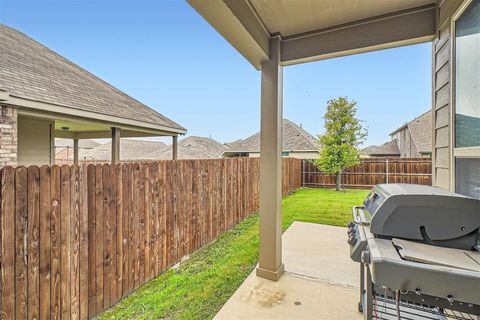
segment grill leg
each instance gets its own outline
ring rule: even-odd
[[[359,312],[363,312],[363,299],[365,292],[365,267],[363,263],[360,263],[360,299],[358,305],[358,310]]]
[[[363,308],[364,314],[364,319],[367,320],[372,320],[373,310],[373,285],[370,272],[368,267],[364,269],[366,269],[366,276],[365,291]]]
[[[401,320],[400,307],[400,292],[398,289],[396,292],[396,297],[395,299],[396,303],[396,307],[397,319],[400,320]]]

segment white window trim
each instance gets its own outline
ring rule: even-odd
[[[450,187],[451,191],[455,191],[456,183],[456,158],[480,158],[480,146],[476,147],[471,147],[455,148],[455,120],[456,108],[455,101],[456,73],[456,58],[455,54],[456,48],[456,34],[455,29],[457,20],[460,18],[473,1],[474,0],[465,0],[453,15],[452,14],[450,29],[450,39],[451,43],[450,62],[451,66],[450,75],[450,103],[451,107],[450,118],[450,147],[452,151],[450,154],[450,180]]]

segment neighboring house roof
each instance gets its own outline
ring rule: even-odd
[[[132,140],[133,139],[120,139],[120,160],[139,160],[144,156],[155,151],[166,147],[166,144],[162,142],[156,141]],[[109,142],[92,149],[85,152],[80,152],[79,158],[82,160],[110,161],[111,157],[111,142]]]
[[[215,159],[220,157],[224,151],[226,151],[228,147],[213,139],[209,138],[195,136],[191,136],[178,141],[177,158],[180,159]],[[142,157],[142,159],[149,160],[167,160],[172,159],[172,147],[170,145],[155,151]]]
[[[394,139],[379,146],[371,146],[366,148],[361,151],[361,154],[367,154],[373,156],[399,156],[400,154],[397,141],[398,140]],[[368,149],[370,150],[365,150]]]
[[[57,150],[68,147],[73,149],[73,139],[59,138],[55,138],[55,146]],[[79,148],[86,148],[91,149],[101,145],[101,143],[92,139],[80,139],[79,142]]]
[[[163,127],[174,130],[185,131],[183,127],[131,97],[32,39],[21,32],[0,24],[0,89],[7,90],[10,96],[46,103],[59,106],[111,116],[127,120],[133,120]]]
[[[282,151],[318,151],[319,147],[316,139],[310,134],[302,128],[291,121],[287,119],[283,119],[282,129],[283,135],[283,142]],[[228,153],[249,152],[260,152],[260,132],[259,132],[235,144],[227,151]]]
[[[432,153],[432,137],[433,133],[432,128],[432,111],[428,111],[421,115],[407,124],[410,131],[411,136],[416,146],[417,152],[422,153]]]
[[[375,145],[371,145],[371,146],[366,147],[362,149],[361,149],[359,153],[362,155],[369,155],[373,152],[379,147]]]
[[[398,132],[407,128],[409,131],[418,153],[432,153],[432,112],[433,111],[429,110],[411,121],[405,124],[398,128],[389,135],[392,136]]]
[[[244,140],[241,139],[237,139],[237,140],[230,142],[225,143],[226,146],[230,148],[234,148]]]

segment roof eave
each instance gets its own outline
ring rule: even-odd
[[[435,37],[435,4],[430,4],[413,8],[371,17],[349,23],[339,23],[330,27],[319,30],[306,30],[302,33],[282,37],[282,49],[281,64],[286,65],[295,64],[395,47],[430,41]],[[269,58],[269,40],[272,36],[254,9],[249,5],[249,1],[231,0],[186,0],[190,5],[257,69],[260,69],[262,62]]]
[[[269,40],[270,36],[263,25],[250,7],[247,1],[227,0],[187,0],[188,3],[241,54],[258,70],[260,70],[262,61],[268,60],[269,54]]]
[[[181,135],[186,134],[187,130],[180,126],[175,128],[156,124],[109,115],[83,110],[77,109],[70,107],[57,105],[13,96],[9,96],[6,100],[2,101],[3,104],[7,104],[15,107],[26,108],[23,112],[28,113],[30,109],[32,114],[44,113],[46,115],[57,115],[62,118],[79,118],[88,121],[106,123],[114,125],[116,124],[129,127],[133,129],[137,128],[138,131],[154,133],[158,133],[158,135]]]

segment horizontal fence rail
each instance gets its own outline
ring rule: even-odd
[[[1,319],[89,319],[113,305],[158,274],[166,270],[200,247],[210,242],[259,209],[259,159],[237,158],[233,159],[161,161],[155,162],[73,166],[7,167],[1,169],[0,238],[1,265],[0,276],[1,303]],[[283,192],[286,194],[301,187],[301,161],[296,159],[283,159]]]
[[[432,185],[432,161],[428,158],[369,158],[361,160],[361,163],[346,170],[342,174],[342,186],[349,188],[370,188],[377,184],[386,183],[404,183]],[[313,160],[302,160],[302,187],[335,187],[336,183],[336,179],[335,175],[322,172],[314,165]]]

